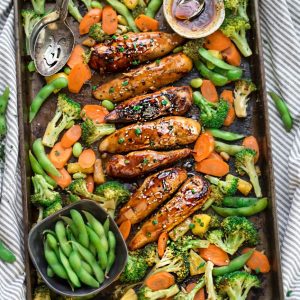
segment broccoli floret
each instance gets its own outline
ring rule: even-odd
[[[81,124],[82,132],[82,138],[83,142],[87,145],[90,145],[97,141],[106,135],[109,135],[113,133],[116,129],[114,124],[109,124],[105,123],[99,124],[94,123],[92,120],[88,119],[86,121]]]
[[[178,282],[180,282],[184,280],[189,274],[189,266],[188,257],[186,253],[179,251],[172,246],[168,246],[166,249],[164,254],[160,261],[157,262],[151,271],[151,273],[155,273],[164,271],[176,274]]]
[[[211,183],[217,186],[218,186],[222,193],[228,196],[231,196],[235,194],[237,190],[238,183],[238,179],[239,178],[235,177],[226,178],[226,181],[223,181],[216,177],[215,177],[207,175],[204,177],[210,181],[210,183]]]
[[[167,289],[155,291],[153,291],[149,288],[145,286],[142,287],[138,292],[138,299],[141,300],[154,300],[171,297],[175,295],[179,292],[179,289],[176,283],[174,285]]]
[[[139,15],[147,13],[146,12],[146,10],[147,6],[144,0],[138,0],[138,4],[132,11],[131,9],[131,13],[134,19],[136,19]]]
[[[142,280],[146,274],[148,267],[148,265],[145,260],[142,254],[138,251],[137,253],[133,252],[129,253],[127,262],[124,270],[120,277],[120,281],[123,283],[136,283]]]
[[[77,195],[70,193],[68,195],[68,199],[67,199],[69,203],[71,203],[76,202],[81,200],[81,198]]]
[[[210,188],[211,191],[207,200],[204,204],[202,208],[202,211],[206,211],[212,204],[219,206],[221,205],[224,197],[224,194],[223,194],[218,186],[212,185]]]
[[[68,5],[68,11],[73,17],[76,21],[80,22],[82,20],[82,16],[78,8],[74,2],[73,0],[69,0]]]
[[[223,125],[225,118],[226,120],[227,114],[229,109],[228,102],[221,99],[218,103],[213,103],[208,101],[204,98],[200,92],[197,91],[193,93],[193,99],[195,104],[199,107],[200,111],[200,119],[203,125],[204,126],[210,128],[219,128]]]
[[[252,92],[256,91],[256,87],[254,83],[249,80],[240,80],[235,82],[234,99],[234,106],[236,114],[239,117],[246,117],[247,115],[247,104],[249,100],[249,96]]]
[[[32,176],[32,181],[34,189],[34,195],[31,196],[31,202],[37,206],[47,207],[58,201],[61,201],[61,197],[59,193],[53,190],[53,186],[48,183],[47,182],[43,176],[38,174],[33,177]]]
[[[194,239],[193,236],[182,236],[178,241],[174,242],[173,242],[169,245],[174,248],[177,251],[182,253],[188,255],[190,249],[193,249],[204,248],[208,246],[208,241],[199,239]]]
[[[237,10],[237,8],[239,4],[240,0],[224,0],[224,7],[227,9],[233,10],[235,13]]]
[[[37,15],[41,15],[45,14],[45,0],[31,0],[34,10]]]
[[[142,252],[145,260],[149,267],[150,267],[156,264],[160,260],[159,257],[157,249],[157,245],[156,243],[153,243],[146,245]]]
[[[97,42],[102,42],[109,39],[112,39],[112,37],[104,32],[102,28],[102,24],[101,23],[97,23],[93,25],[92,25],[89,30],[89,36]],[[121,35],[127,32],[128,32],[128,27],[123,25],[118,24],[117,30],[115,34],[116,35]]]
[[[230,300],[246,300],[249,292],[252,287],[260,287],[260,282],[257,276],[248,273],[244,271],[236,271],[216,278],[216,285],[220,294],[229,297]]]
[[[258,243],[258,233],[256,229],[253,224],[249,220],[244,217],[231,216],[224,219],[221,224],[221,228],[210,231],[207,235],[208,241],[216,245],[222,249],[226,252],[232,255],[244,244],[255,245]]]
[[[98,186],[95,191],[95,194],[103,197],[107,199],[107,200],[111,200],[115,202],[116,206],[119,204],[126,202],[129,198],[130,197],[130,193],[129,191],[124,185],[117,181],[108,181]]]
[[[236,154],[235,157],[235,164],[237,171],[240,175],[245,175],[243,174],[247,173],[250,179],[250,181],[253,186],[256,197],[260,198],[262,195],[261,189],[258,177],[255,166],[254,160],[256,155],[256,151],[252,149],[244,149]]]
[[[189,57],[194,61],[199,61],[200,59],[199,53],[199,49],[203,47],[204,39],[194,39],[196,40],[191,40],[186,43],[183,47],[183,53]]]
[[[49,147],[53,147],[58,138],[59,134],[65,129],[69,122],[80,118],[80,110],[81,112],[80,104],[74,101],[68,97],[64,94],[59,94],[58,98],[57,107],[55,114],[52,120],[48,124],[42,141],[44,145]]]
[[[243,55],[243,56],[248,57],[252,55],[252,52],[249,46],[246,35],[246,31],[250,29],[251,28],[250,23],[243,18],[239,16],[228,16],[223,23],[220,28],[223,33],[233,41]]]
[[[43,218],[45,218],[53,214],[62,209],[62,203],[60,199],[59,201],[57,201],[52,204],[43,210]]]
[[[34,296],[33,300],[51,300],[50,291],[46,285],[42,284],[42,285],[37,286],[34,292]]]
[[[189,293],[185,291],[180,291],[174,298],[174,300],[193,300],[198,291],[205,286],[205,281],[203,277],[200,280],[193,289]]]
[[[30,53],[30,36],[34,27],[36,24],[41,18],[41,16],[37,15],[35,12],[35,11],[29,9],[25,9],[21,11],[21,15],[23,19],[22,25],[23,23],[24,30],[26,37],[25,42],[26,54],[29,55]]]
[[[247,12],[248,0],[225,0],[224,3],[225,8],[231,10],[235,15],[237,14],[241,17],[247,21],[249,21],[249,18]]]

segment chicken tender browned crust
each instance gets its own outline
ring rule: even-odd
[[[166,149],[178,146],[191,144],[191,143],[195,142],[201,131],[201,125],[196,121],[192,119],[183,117],[165,117],[152,122],[148,122],[139,124],[133,124],[122,128],[116,131],[101,142],[98,149],[102,152],[117,153],[128,152],[145,149],[155,150],[160,149]]]
[[[168,87],[154,93],[135,97],[120,104],[104,118],[108,123],[124,123],[128,122],[149,121],[167,115],[184,115],[190,108],[192,104],[192,89],[188,86],[184,86],[180,87]]]
[[[152,171],[159,167],[161,168],[173,163],[190,155],[192,149],[186,148],[177,150],[160,152],[150,150],[136,151],[130,153],[126,155],[122,155],[118,154],[113,156],[107,161],[106,168],[106,173],[108,176],[122,178],[132,178],[140,176],[144,174]]]
[[[129,247],[130,250],[135,250],[140,248],[151,242],[157,241],[160,234],[164,231],[170,232],[175,226],[179,224],[196,211],[201,208],[208,198],[210,191],[209,185],[206,180],[199,176],[193,176],[185,182],[173,198],[162,207],[158,212],[142,225],[141,229],[138,231],[130,242]]]
[[[173,195],[180,186],[187,178],[187,173],[184,169],[176,168],[169,169],[163,170],[155,174],[148,177],[136,192],[132,195],[130,199],[121,209],[119,215],[116,222],[119,224],[126,220],[130,220],[132,224],[138,223],[148,216],[150,214],[162,203]]]
[[[140,95],[146,92],[156,90],[161,87],[169,84],[178,80],[192,70],[193,65],[191,59],[182,53],[171,55],[163,58],[159,61],[144,65],[138,68],[119,75],[107,82],[100,85],[93,93],[94,97],[99,100],[104,100],[106,99],[115,102],[123,101],[135,96]]]
[[[118,72],[127,69],[128,67],[137,66],[141,63],[159,58],[166,55],[183,42],[184,38],[174,33],[154,32],[145,32],[141,33],[129,33],[104,42],[93,47],[89,64],[93,69],[98,70],[102,73],[107,72]]]

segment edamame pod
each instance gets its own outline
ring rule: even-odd
[[[57,256],[58,258],[59,256],[59,251],[58,242],[54,235],[50,234],[49,232],[46,237],[46,240],[50,248],[54,251]]]
[[[55,230],[56,236],[59,242],[60,247],[66,256],[69,257],[70,254],[72,250],[72,248],[66,237],[66,230],[63,222],[62,221],[58,221],[55,225]]]
[[[78,234],[76,238],[80,244],[87,248],[89,247],[89,237],[87,232],[85,223],[81,215],[77,210],[71,209],[70,212],[73,222],[75,225],[77,229]]]
[[[108,234],[108,240],[109,246],[108,259],[107,266],[105,272],[105,276],[108,276],[110,270],[115,260],[115,254],[116,240],[114,235],[112,231],[109,231]]]
[[[152,18],[155,18],[156,15],[161,6],[162,6],[163,0],[150,0],[146,9],[146,15]]]
[[[61,216],[61,219],[67,224],[71,231],[74,236],[77,237],[78,231],[77,233],[77,229],[71,218],[70,218],[66,216]]]
[[[230,196],[223,198],[222,205],[224,205],[222,206],[235,208],[248,207],[253,205],[259,200],[256,198],[236,197],[235,197]]]

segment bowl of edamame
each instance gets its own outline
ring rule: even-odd
[[[43,280],[54,292],[64,296],[73,297],[94,296],[99,293],[113,283],[117,279],[124,269],[128,256],[126,244],[115,222],[97,203],[87,200],[81,200],[65,207],[57,213],[52,215],[35,225],[30,231],[28,241],[28,248],[32,261]]]

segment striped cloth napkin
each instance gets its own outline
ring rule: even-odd
[[[272,90],[282,95],[288,103],[295,121],[294,127],[291,133],[286,133],[283,129],[280,118],[272,102],[269,98],[269,106],[273,159],[275,172],[276,198],[277,202],[283,273],[284,289],[288,295],[287,299],[300,300],[300,162],[300,107],[297,103],[300,92],[300,9],[299,0],[260,0],[260,6],[262,33],[267,84],[267,90]],[[18,163],[18,134],[15,59],[15,53],[13,19],[13,7],[12,0],[0,0],[0,94],[8,84],[10,86],[11,94],[7,115],[8,127],[8,134],[5,143],[5,152],[6,156],[5,173],[3,180],[3,192],[0,196],[0,239],[15,252],[18,261],[12,265],[0,262],[0,299],[11,300],[25,299],[23,249],[22,224],[22,212],[20,178]]]

